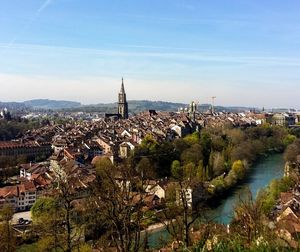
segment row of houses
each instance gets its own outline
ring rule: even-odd
[[[279,201],[277,204],[273,213],[276,227],[276,231],[277,235],[288,243],[291,247],[295,248],[299,248],[298,239],[300,232],[300,184],[297,184],[292,191],[286,192],[281,193]]]
[[[29,210],[39,197],[46,195],[52,195],[57,189],[58,179],[68,170],[69,175],[68,180],[76,181],[76,183],[72,184],[72,193],[74,194],[74,198],[80,198],[86,196],[86,192],[89,183],[94,181],[95,177],[95,171],[89,166],[85,166],[73,160],[68,160],[62,157],[59,161],[55,160],[51,160],[50,162],[34,163],[21,164],[19,167],[19,175],[14,185],[7,186],[0,188],[0,208],[5,204],[9,204],[16,212],[19,211]]]
[[[38,197],[40,197],[51,184],[53,179],[44,164],[36,164],[32,166],[30,164],[20,165],[20,173],[18,181],[18,184],[7,186],[0,188],[0,208],[5,204],[9,204],[16,211],[29,210],[33,204],[34,204]]]
[[[254,126],[265,123],[269,123],[275,125],[289,126],[294,125],[300,120],[299,116],[295,114],[281,113],[271,114],[273,113],[231,113],[219,112],[204,114],[206,113],[194,113],[192,117],[188,113],[180,112],[176,113],[170,112],[158,112],[150,111],[141,113],[124,120],[114,120],[110,118],[99,118],[96,120],[72,120],[65,124],[51,124],[26,132],[19,141],[0,142],[0,156],[11,156],[18,155],[49,156],[51,153],[51,149],[56,153],[65,150],[65,155],[72,159],[84,162],[85,160],[90,162],[95,156],[108,155],[118,158],[126,158],[129,154],[147,135],[151,135],[153,139],[159,142],[166,140],[171,141],[176,138],[183,137],[188,134],[201,129],[203,127],[224,127],[228,125],[235,127],[245,127]]]
[[[51,144],[48,142],[28,141],[19,140],[17,141],[0,141],[0,156],[20,156],[20,155],[37,157],[39,156],[43,156],[47,157],[51,155],[52,151],[51,148]]]

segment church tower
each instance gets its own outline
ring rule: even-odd
[[[122,119],[127,119],[128,117],[128,104],[126,98],[126,94],[125,92],[123,78],[122,79],[121,89],[118,98],[118,113]]]

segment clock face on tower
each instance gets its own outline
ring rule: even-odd
[[[123,95],[121,93],[119,96],[119,102],[122,103],[124,102],[123,97]]]

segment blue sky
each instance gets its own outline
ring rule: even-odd
[[[87,0],[1,0],[0,5],[0,101],[19,101],[36,98],[66,99],[80,101],[85,104],[116,101],[122,75],[124,78],[128,99],[144,99],[187,102],[193,100],[208,104],[212,95],[217,96],[216,103],[222,105],[241,105],[263,107],[293,107],[300,108],[299,100],[300,74],[300,2],[288,0],[216,0],[212,1],[196,0]]]

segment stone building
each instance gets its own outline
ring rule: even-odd
[[[126,94],[125,92],[123,78],[122,79],[121,89],[118,98],[118,113],[122,119],[128,119],[128,104],[126,98]]]

